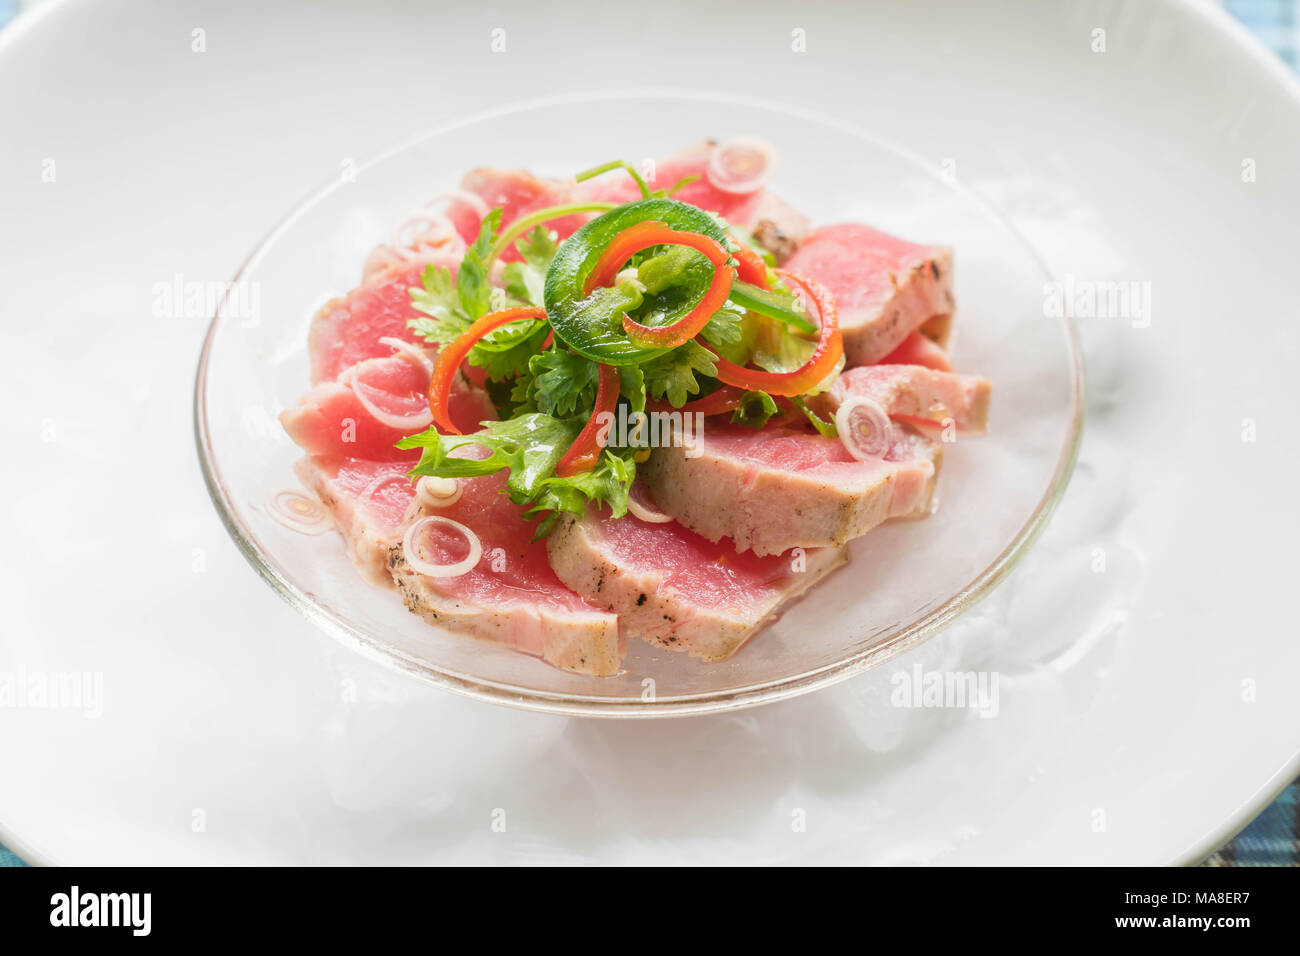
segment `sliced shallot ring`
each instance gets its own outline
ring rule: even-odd
[[[441,508],[450,506],[459,500],[463,493],[463,487],[457,479],[432,476],[425,475],[420,478],[416,486],[416,496],[422,506],[430,508]]]
[[[416,573],[430,577],[454,577],[462,575],[476,567],[482,556],[482,544],[477,535],[468,527],[449,518],[434,515],[424,517],[411,524],[403,537],[403,554],[407,563]],[[434,524],[450,528],[461,534],[467,540],[469,551],[465,558],[452,564],[441,565],[430,562],[421,557],[416,542],[417,537]]]
[[[405,415],[395,414],[381,409],[367,392],[378,394],[388,394],[359,380],[356,376],[352,376],[349,382],[350,387],[360,403],[375,420],[388,427],[409,433],[427,428],[433,421],[433,415],[427,405],[422,402],[419,411]]]
[[[480,195],[461,189],[451,189],[433,198],[427,205],[432,206],[440,201],[459,200],[472,208],[481,218],[485,218],[491,211],[489,204]]]
[[[774,166],[774,151],[770,144],[753,137],[735,137],[715,146],[710,153],[706,170],[706,177],[712,186],[724,192],[743,195],[755,192],[764,186],[770,179]]]
[[[835,411],[835,423],[839,437],[848,452],[857,460],[869,460],[883,457],[889,450],[893,429],[888,415],[882,407],[874,401],[863,396],[855,396],[848,399]]]
[[[442,245],[446,242],[457,243],[462,250],[466,244],[445,210],[458,201],[469,207],[482,221],[491,212],[488,203],[481,197],[465,190],[455,189],[443,193],[433,198],[423,207],[407,216],[394,231],[393,247],[400,250],[418,250],[421,245],[426,245],[420,240],[429,235],[439,236],[439,241],[433,245]],[[421,224],[436,227],[445,227],[440,234],[432,230],[408,233],[412,227]]]
[[[389,473],[376,475],[358,495],[358,503],[367,503],[373,498],[380,488],[390,484],[399,484],[409,487],[409,478],[402,474]]]
[[[646,494],[640,482],[634,482],[629,490],[628,499],[628,511],[637,518],[648,523],[668,523],[674,520],[672,517],[660,511],[656,507],[638,500],[638,496]]]
[[[402,250],[415,249],[425,245],[437,246],[461,238],[454,224],[442,210],[422,209],[408,215],[395,229],[391,244],[395,249]]]
[[[424,350],[416,344],[401,338],[393,336],[384,336],[377,339],[380,344],[388,345],[397,352],[404,354],[416,360],[431,374],[433,369],[433,361]]]
[[[272,494],[267,500],[267,509],[274,520],[288,528],[308,535],[318,535],[333,530],[334,524],[328,512],[320,502],[296,489],[284,489]]]
[[[363,280],[368,279],[372,276],[396,265],[405,265],[411,260],[387,245],[379,245],[368,255],[363,267]]]

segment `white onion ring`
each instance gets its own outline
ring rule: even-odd
[[[736,137],[714,147],[710,153],[706,170],[706,178],[716,188],[725,192],[744,195],[756,192],[770,180],[775,165],[773,148],[765,141],[752,137]]]
[[[665,514],[652,505],[638,500],[638,495],[645,495],[645,490],[640,482],[634,482],[629,490],[628,501],[628,511],[637,518],[648,523],[668,523],[674,520],[671,516]]]
[[[363,267],[363,281],[376,274],[394,265],[404,265],[410,260],[386,245],[379,245],[368,256]]]
[[[430,577],[454,577],[462,575],[473,569],[482,558],[482,547],[480,539],[472,530],[460,523],[442,516],[426,516],[413,523],[407,530],[403,539],[403,554],[408,565],[419,574]],[[435,524],[450,527],[464,536],[469,545],[469,552],[465,558],[453,564],[445,565],[434,564],[421,557],[415,544],[416,537]]]
[[[416,344],[394,336],[384,336],[377,339],[380,344],[387,345],[397,351],[417,360],[431,375],[434,367],[434,362],[421,347]]]
[[[382,393],[380,389],[367,385],[352,375],[348,383],[355,396],[368,413],[378,422],[393,429],[410,433],[427,428],[433,422],[432,413],[427,406],[422,406],[420,412],[403,415],[396,414],[382,410],[366,392]]]
[[[396,483],[409,487],[410,481],[406,474],[389,473],[377,475],[358,495],[358,503],[367,503],[375,496],[379,489],[387,485]]]
[[[267,500],[267,511],[277,522],[290,529],[311,535],[318,535],[330,531],[334,526],[333,521],[328,512],[320,502],[295,489],[284,489],[272,494]]]
[[[397,250],[415,250],[422,246],[432,246],[436,247],[458,240],[463,241],[451,220],[441,211],[423,209],[410,214],[396,228],[391,245]]]
[[[485,218],[491,211],[489,204],[480,196],[472,192],[460,189],[451,189],[431,199],[427,205],[431,207],[440,201],[459,200],[469,206],[481,218]]]
[[[458,189],[449,191],[435,197],[421,209],[410,214],[397,227],[391,244],[399,256],[411,261],[443,252],[452,252],[458,257],[463,255],[467,247],[463,238],[446,211],[455,202],[465,203],[481,220],[489,214],[491,208],[482,197],[470,192]]]
[[[840,440],[852,456],[858,460],[881,458],[889,450],[893,429],[888,415],[880,405],[868,398],[861,396],[852,396],[840,405],[835,414],[835,422]]]
[[[464,257],[467,247],[458,237],[454,240],[450,238],[433,243],[421,241],[411,246],[396,249],[395,256],[404,263],[409,265],[422,263],[445,267],[453,271]]]
[[[416,484],[416,496],[421,505],[427,508],[441,508],[448,507],[459,500],[463,493],[463,487],[458,480],[451,478],[443,478],[431,476],[422,476]]]

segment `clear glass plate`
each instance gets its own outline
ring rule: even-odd
[[[841,121],[743,99],[649,94],[553,100],[500,110],[439,129],[339,176],[290,215],[252,254],[212,322],[198,366],[195,409],[198,452],[210,493],[232,537],[263,578],[293,605],[343,643],[425,680],[468,695],[538,710],[597,716],[664,716],[734,709],[802,694],[883,662],[933,635],[990,591],[1034,542],[1064,490],[1076,455],[1082,425],[1083,373],[1079,347],[1070,321],[1045,316],[1045,268],[1032,250],[989,206],[938,168]],[[511,650],[428,625],[405,609],[395,592],[367,584],[352,566],[337,535],[306,536],[283,527],[264,511],[269,494],[296,483],[291,466],[301,456],[276,418],[308,388],[307,328],[319,305],[358,284],[364,258],[410,212],[480,165],[527,168],[541,175],[564,176],[609,158],[659,158],[702,139],[757,134],[777,146],[779,163],[772,187],[817,224],[858,220],[914,240],[954,245],[958,303],[952,354],[957,370],[985,375],[994,382],[989,436],[946,446],[935,514],[924,520],[895,521],[852,543],[849,565],[829,577],[729,660],[708,665],[631,639],[623,675],[599,679],[566,673]]]

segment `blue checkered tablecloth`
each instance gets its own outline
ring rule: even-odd
[[[1225,0],[1224,7],[1238,19],[1294,69],[1300,70],[1300,3],[1295,0]]]
[[[1296,780],[1281,796],[1250,823],[1238,836],[1215,853],[1205,862],[1205,866],[1300,866],[1300,780]],[[1224,6],[1293,68],[1300,70],[1300,0],[1225,0]],[[24,5],[18,0],[0,0],[0,29],[10,22]],[[0,867],[26,865],[11,851],[0,845]]]

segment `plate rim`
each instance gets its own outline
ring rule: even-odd
[[[1300,104],[1300,79],[1284,67],[1283,63],[1241,24],[1219,6],[1206,0],[1166,0],[1165,6],[1184,7],[1183,12],[1204,20],[1209,26],[1226,34],[1227,41],[1237,47],[1287,90],[1294,101]],[[1300,742],[1291,755],[1259,789],[1219,826],[1208,831],[1185,851],[1168,858],[1170,862],[1184,864],[1198,862],[1244,827],[1300,773]],[[13,49],[52,13],[74,5],[72,0],[47,0],[33,9],[26,11],[0,33],[0,56]],[[37,865],[54,865],[55,859],[35,849],[34,845],[21,838],[7,820],[0,820],[0,841],[25,861]]]

